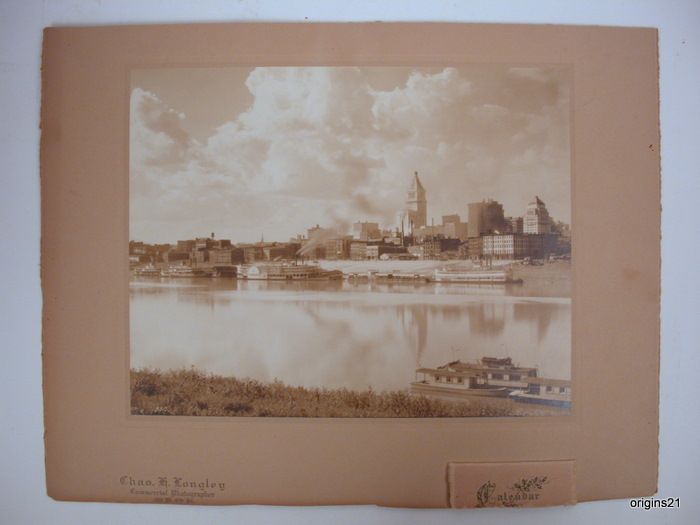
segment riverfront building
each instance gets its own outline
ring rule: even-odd
[[[442,217],[443,235],[447,238],[454,238],[462,240],[466,240],[468,237],[468,222],[462,222],[458,214],[450,214]]]
[[[468,236],[468,224],[461,222],[459,214],[451,214],[453,215],[442,216],[442,225],[437,225],[425,226],[414,230],[414,238],[416,242],[420,243],[427,239],[438,236],[445,238],[466,240]]]
[[[377,260],[394,257],[397,257],[407,253],[406,248],[391,244],[377,243],[379,244],[367,244],[367,260]]]
[[[361,260],[367,260],[367,249],[368,243],[365,241],[355,240],[351,241],[349,251],[350,259],[358,261]]]
[[[523,217],[506,217],[507,226],[506,231],[510,233],[524,233],[524,224]]]
[[[424,240],[422,244],[422,249],[421,258],[426,259],[456,258],[457,257],[460,244],[460,240],[456,238],[445,238],[440,236],[436,236]]]
[[[209,251],[209,262],[212,266],[227,265],[234,265],[244,263],[243,250],[240,248],[222,248],[220,249],[213,249]]]
[[[301,246],[301,244],[299,243],[288,242],[290,243],[272,243],[263,247],[263,251],[264,259],[268,261],[287,260],[294,260],[297,253]]]
[[[544,254],[544,241],[543,236],[512,233],[508,234],[495,234],[482,236],[482,242],[481,255],[486,258],[511,260],[529,257],[541,258]]]
[[[350,250],[350,244],[352,240],[352,236],[342,236],[340,237],[336,237],[325,240],[324,244],[325,250],[325,258],[329,260],[340,260],[349,258]]]
[[[382,238],[382,234],[379,227],[379,224],[374,222],[357,222],[353,224],[353,237],[358,240],[365,241],[378,240]]]

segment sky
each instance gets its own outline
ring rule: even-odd
[[[427,192],[428,220],[439,224],[443,215],[457,213],[467,221],[467,205],[490,197],[502,203],[507,216],[523,216],[528,203],[538,194],[554,219],[570,223],[570,71],[563,67],[516,67],[501,65],[472,65],[440,68],[372,67],[298,67],[141,69],[132,71],[130,111],[130,239],[156,243],[211,235],[236,242],[285,241],[317,225],[349,232],[353,221],[374,221],[387,228],[397,228],[413,173],[417,172]]]

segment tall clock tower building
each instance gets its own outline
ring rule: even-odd
[[[411,233],[416,229],[427,226],[427,206],[426,191],[419,178],[417,172],[414,172],[408,191],[406,203],[406,216],[408,220],[409,229]]]

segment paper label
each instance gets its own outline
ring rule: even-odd
[[[558,460],[556,461],[492,463],[448,463],[448,474],[449,505],[453,508],[510,507],[532,507],[576,504],[574,468],[574,460]]]

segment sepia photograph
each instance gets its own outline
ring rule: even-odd
[[[130,76],[129,155],[129,351],[131,415],[170,416],[367,418],[510,417],[570,415],[572,407],[571,69],[557,65],[466,64],[453,67],[196,67],[133,69]]]

